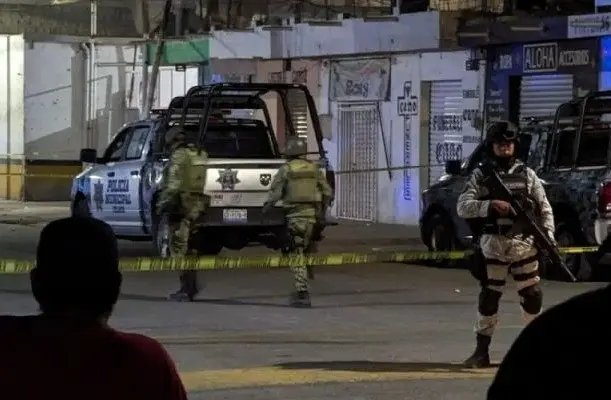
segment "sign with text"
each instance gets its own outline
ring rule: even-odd
[[[356,60],[336,61],[331,63],[329,92],[330,100],[335,101],[385,101],[389,100],[390,79],[390,59],[374,59]]]
[[[492,61],[492,73],[503,73],[511,75],[516,75],[546,73],[577,73],[579,68],[587,68],[596,69],[598,54],[598,41],[594,39],[580,40],[527,44],[510,47],[503,47],[498,49]]]
[[[611,13],[597,13],[599,14],[577,15],[567,16],[567,36],[569,39],[578,38],[593,37],[606,36],[611,34]],[[605,0],[603,4],[598,4],[597,7],[604,6],[611,6],[611,0]],[[597,3],[602,3],[602,0],[597,0]]]

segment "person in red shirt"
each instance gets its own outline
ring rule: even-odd
[[[32,292],[40,307],[41,314],[28,316],[0,316],[0,399],[31,400],[51,399],[74,400],[187,400],[187,395],[173,362],[161,344],[151,338],[139,334],[122,332],[112,329],[107,323],[119,296],[122,277],[120,272],[117,241],[109,225],[93,218],[71,217],[50,222],[41,232],[36,255],[36,266],[30,273]]]

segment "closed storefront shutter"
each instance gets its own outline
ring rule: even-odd
[[[306,139],[308,135],[308,108],[305,94],[300,90],[289,90],[287,98],[288,106],[290,110],[292,123],[297,135]]]
[[[444,174],[445,168],[445,162],[448,160],[462,159],[462,116],[463,112],[462,105],[462,81],[458,80],[454,81],[439,81],[431,83],[431,89],[429,155],[430,166],[429,169],[429,185],[435,183]]]
[[[558,106],[563,103],[569,101],[573,98],[573,76],[561,74],[522,76],[520,94],[520,116],[521,124],[524,124],[523,118],[536,117],[547,117],[554,116]]]

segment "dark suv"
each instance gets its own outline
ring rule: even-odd
[[[535,170],[543,181],[550,202],[553,208],[556,225],[556,237],[560,246],[596,246],[601,244],[611,228],[611,105],[611,92],[596,92],[585,97],[560,105],[554,117],[548,120],[533,120],[522,130],[519,157]],[[481,143],[465,162],[447,161],[446,174],[436,183],[422,193],[422,215],[420,219],[421,240],[432,251],[470,248],[472,239],[468,225],[456,214],[456,202],[470,173],[483,158],[484,149]],[[593,272],[587,256],[573,255],[566,258],[567,264],[581,280],[588,280]],[[437,263],[441,266],[448,265],[448,261]]]

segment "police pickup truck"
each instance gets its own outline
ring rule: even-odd
[[[157,214],[156,205],[167,168],[169,152],[164,140],[166,130],[178,124],[209,156],[206,186],[202,189],[210,198],[210,207],[197,223],[199,229],[191,240],[191,248],[201,254],[217,254],[224,248],[239,250],[255,240],[273,248],[279,248],[285,217],[280,203],[269,213],[262,214],[262,210],[273,176],[285,161],[280,152],[264,95],[274,92],[284,101],[291,91],[300,92],[306,99],[318,146],[317,152],[308,156],[321,163],[321,169],[328,166],[322,144],[322,135],[313,100],[307,88],[301,85],[281,84],[217,84],[191,88],[185,96],[173,99],[168,109],[158,112],[154,117],[125,125],[115,136],[100,158],[94,149],[81,149],[81,161],[92,165],[74,179],[71,193],[73,214],[91,215],[110,224],[119,238],[130,240],[152,240],[158,253],[163,256],[167,255],[168,217]],[[285,107],[288,135],[295,133],[290,121],[291,110]],[[334,186],[333,172],[326,171],[330,183]]]
[[[553,208],[556,227],[556,239],[561,246],[599,246],[611,232],[611,122],[611,91],[593,93],[559,106],[554,116],[545,121],[533,121],[522,130],[520,156],[542,179],[549,200]],[[431,250],[451,250],[469,247],[471,243],[471,233],[464,220],[457,217],[456,202],[470,173],[483,158],[484,149],[481,143],[466,161],[447,161],[445,175],[436,183],[422,193],[421,237],[425,245]],[[566,263],[580,280],[588,280],[595,271],[587,256],[572,255],[566,257]],[[549,277],[556,277],[554,271],[548,270]]]

